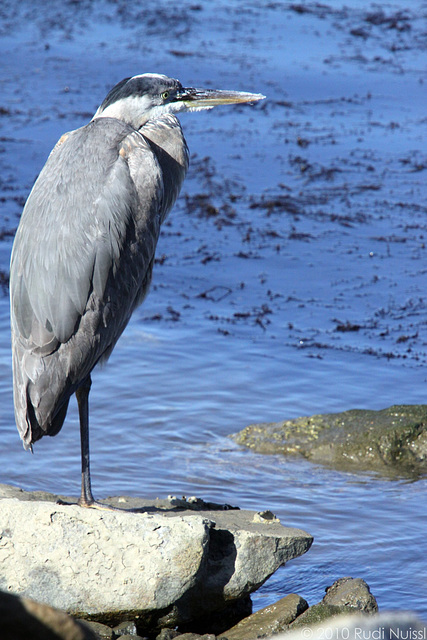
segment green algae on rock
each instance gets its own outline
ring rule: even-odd
[[[260,453],[291,455],[301,456],[311,461],[347,471],[374,471],[390,477],[417,476],[427,473],[427,405],[396,405],[380,411],[356,409],[338,413],[322,414],[298,418],[275,423],[265,423],[250,425],[232,436],[237,443]]]

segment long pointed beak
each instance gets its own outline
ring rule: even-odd
[[[221,90],[200,89],[192,88],[184,88],[177,94],[177,99],[185,104],[189,108],[211,108],[219,105],[234,104],[238,103],[255,102],[264,99],[265,95],[244,92]]]

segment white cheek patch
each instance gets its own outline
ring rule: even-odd
[[[114,102],[103,109],[99,108],[95,114],[93,119],[100,117],[111,117],[131,123],[140,120],[142,115],[150,109],[150,100],[148,96],[131,96]]]

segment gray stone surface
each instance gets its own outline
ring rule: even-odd
[[[338,580],[330,587],[326,588],[326,594],[322,600],[323,604],[345,606],[369,613],[374,613],[378,612],[378,605],[375,598],[371,593],[368,585],[363,579],[359,578],[343,577]]]
[[[77,506],[66,506],[45,502],[24,502],[14,499],[2,499],[0,503],[2,530],[0,542],[0,589],[17,593],[52,605],[74,615],[97,615],[104,611],[116,612],[139,609],[145,611],[164,608],[176,601],[195,583],[195,577],[200,568],[209,536],[209,523],[202,518],[177,517],[172,520],[158,515],[112,512],[83,509]]]
[[[380,411],[362,410],[353,410],[332,414],[315,415],[308,417],[303,417],[276,423],[265,423],[250,425],[233,436],[236,442],[257,452],[302,456],[314,462],[328,465],[341,470],[358,471],[375,471],[391,477],[398,476],[416,476],[427,472],[427,405],[397,405]]]
[[[330,619],[340,615],[348,615],[352,613],[359,615],[360,613],[371,614],[378,612],[378,606],[375,598],[371,593],[369,587],[365,581],[360,578],[344,577],[335,581],[331,586],[326,588],[326,593],[322,601],[310,607],[298,616],[295,621],[291,624],[291,628],[301,627],[305,627],[325,622],[330,624]]]
[[[137,636],[137,629],[134,621],[124,621],[114,627],[112,631],[115,638],[122,636],[129,635]]]
[[[308,608],[307,602],[301,597],[296,594],[289,594],[275,603],[256,612],[239,622],[238,624],[224,632],[224,634],[220,637],[229,640],[254,640],[261,638],[269,637],[284,631],[293,620]]]
[[[116,640],[112,628],[108,626],[98,622],[84,620],[83,623],[95,636],[97,640]]]
[[[162,629],[160,633],[156,636],[156,640],[173,640],[178,636],[183,634],[173,629]]]
[[[235,510],[176,510],[169,500],[162,507],[146,504],[147,513],[131,499],[119,498],[109,500],[141,511],[101,511],[33,499],[28,493],[1,487],[0,512],[0,589],[42,601],[74,615],[113,624],[128,619],[136,619],[138,628],[152,627],[156,618],[171,626],[220,610],[233,601],[239,602],[258,587],[280,566],[308,550],[312,542],[311,536],[303,531],[285,527],[274,521],[254,522],[255,512]],[[8,495],[19,495],[25,499],[11,498]]]

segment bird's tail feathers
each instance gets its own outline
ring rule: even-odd
[[[14,399],[16,425],[25,449],[32,450],[32,444],[46,435],[55,436],[62,427],[68,407],[69,397],[62,397],[57,388],[60,380],[51,378],[43,367],[35,366],[35,362],[40,363],[40,359],[35,356],[31,357],[31,353],[19,347],[19,341],[14,344],[13,355]]]

